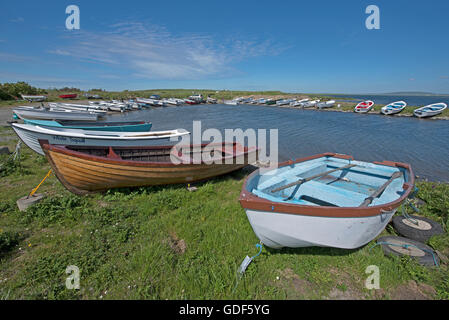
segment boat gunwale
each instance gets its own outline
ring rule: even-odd
[[[415,178],[411,165],[404,163],[385,160],[381,162],[377,161],[370,162],[375,164],[407,169],[409,180],[403,184],[403,194],[397,199],[391,202],[379,205],[364,207],[343,207],[315,206],[287,203],[282,203],[276,202],[259,197],[247,190],[247,183],[260,173],[260,169],[254,171],[244,181],[239,198],[240,205],[246,210],[251,210],[275,213],[290,214],[321,217],[348,218],[367,217],[380,215],[384,212],[390,212],[400,206],[403,201],[407,198],[412,191],[415,182]],[[289,160],[279,164],[278,168],[323,157],[333,157],[341,159],[355,159],[351,156],[329,152],[315,155],[295,160]]]

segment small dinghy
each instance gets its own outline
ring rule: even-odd
[[[381,233],[401,204],[414,189],[414,175],[409,164],[386,161],[373,163],[353,160],[351,156],[330,153],[326,153],[280,164],[279,168],[261,173],[260,169],[249,175],[244,183],[239,200],[257,237],[266,245],[273,248],[318,246],[351,249],[361,247],[372,240]]]
[[[50,164],[60,182],[71,192],[78,194],[101,191],[113,188],[188,183],[203,180],[228,173],[244,167],[248,164],[256,161],[258,149],[254,147],[244,147],[238,143],[226,143],[183,146],[131,147],[127,146],[123,147],[63,146],[50,145],[46,140],[39,140],[41,145]]]
[[[62,121],[40,120],[33,120],[23,119],[24,123],[44,127],[55,128],[77,129],[86,130],[105,131],[128,132],[143,132],[151,130],[152,124],[142,121],[116,122],[95,122],[73,121]]]
[[[325,108],[330,108],[334,106],[336,101],[334,100],[330,100],[325,102],[321,102],[317,104],[316,103],[316,107],[320,109]]]
[[[397,101],[384,106],[381,109],[381,113],[385,114],[386,115],[390,115],[399,113],[403,110],[404,110],[407,105],[407,103],[403,101]]]
[[[315,105],[321,101],[319,100],[314,100],[310,101],[307,101],[302,104],[303,109],[304,108],[307,108],[317,106]]]
[[[436,103],[434,104],[428,105],[414,110],[414,115],[419,118],[430,117],[440,114],[448,107],[445,103]]]
[[[83,112],[79,112],[68,110],[59,110],[51,111],[46,109],[40,108],[32,109],[34,108],[26,108],[20,107],[13,110],[13,114],[17,117],[21,119],[29,119],[52,120],[64,120],[87,121],[97,121],[101,115],[95,113]]]
[[[77,96],[77,94],[62,94],[64,95],[59,95],[59,98],[66,99],[75,99]]]
[[[30,102],[35,102],[44,101],[48,98],[46,96],[42,95],[21,95],[23,100],[26,100]]]
[[[366,113],[370,111],[373,108],[374,102],[369,100],[368,101],[364,101],[357,104],[354,109],[354,112],[361,113]]]
[[[57,128],[59,127],[48,128],[26,124],[11,123],[12,128],[22,141],[35,152],[42,155],[44,154],[38,141],[39,139],[46,140],[51,144],[60,145],[95,146],[144,146],[167,145],[174,145],[179,137],[191,134],[187,130],[181,129],[162,131],[134,132],[98,131],[93,129],[89,130]]]

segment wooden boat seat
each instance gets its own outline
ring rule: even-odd
[[[322,205],[326,204],[331,206],[348,207],[355,207],[365,200],[366,194],[352,191],[315,181],[312,180],[305,183],[296,188],[296,185],[282,191],[273,194],[268,190],[272,190],[273,188],[262,190],[254,189],[252,192],[258,196],[275,202],[315,205]]]

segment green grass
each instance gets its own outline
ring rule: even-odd
[[[312,248],[273,250],[265,247],[261,255],[253,261],[236,287],[236,270],[246,255],[252,256],[258,252],[255,246],[258,241],[238,201],[240,190],[247,172],[243,170],[199,184],[197,192],[188,192],[184,185],[122,189],[84,197],[75,196],[64,189],[52,174],[38,191],[49,194],[42,202],[24,212],[17,211],[15,201],[30,192],[48,172],[49,166],[44,158],[23,147],[22,152],[22,171],[14,170],[0,180],[0,205],[0,299],[239,299],[323,299],[336,291],[356,298],[379,299],[391,299],[398,288],[411,280],[434,287],[433,299],[449,299],[449,285],[446,265],[436,268],[424,268],[411,260],[385,257],[378,246],[371,249],[373,242],[358,250],[344,250],[328,248]],[[420,213],[448,226],[449,184],[418,182],[419,196],[428,203]],[[381,291],[370,291],[364,288],[365,270],[368,265],[379,265]],[[66,269],[69,265],[78,265],[81,277],[80,290],[65,289]],[[449,254],[448,233],[443,236],[432,238],[430,244],[445,254]],[[0,137],[12,134],[11,129],[1,128]],[[8,144],[12,150],[16,141],[9,139]],[[394,233],[389,226],[383,234]]]

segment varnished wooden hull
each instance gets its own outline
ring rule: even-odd
[[[76,194],[82,194],[103,191],[109,189],[123,187],[131,187],[188,183],[203,180],[228,173],[239,169],[247,165],[249,155],[254,156],[257,150],[242,153],[235,157],[233,164],[173,164],[169,162],[124,161],[119,159],[100,157],[68,151],[63,147],[40,143],[58,179],[68,190]]]

